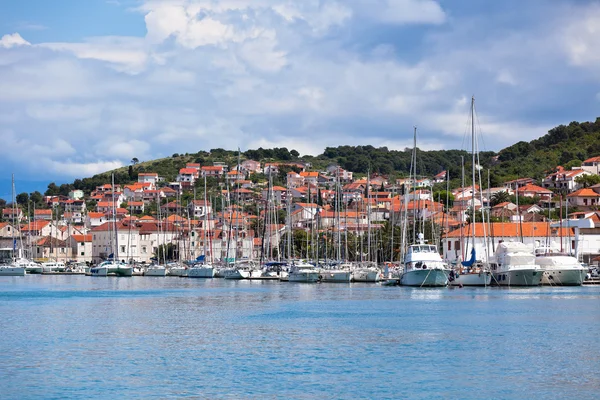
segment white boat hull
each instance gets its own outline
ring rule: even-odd
[[[372,269],[359,269],[352,272],[352,280],[355,282],[380,282],[383,278],[381,271]]]
[[[448,283],[448,273],[442,269],[414,269],[403,273],[400,279],[400,285],[404,286],[423,287],[445,287]]]
[[[26,275],[26,271],[25,267],[2,266],[1,266],[0,269],[0,276],[24,276]]]
[[[149,268],[144,272],[144,276],[163,277],[167,276],[167,271],[165,267],[151,267],[153,268]]]
[[[494,284],[501,286],[539,286],[543,275],[544,271],[537,268],[530,269],[515,269],[503,272],[494,273]]]
[[[91,276],[97,276],[104,277],[108,276],[108,267],[100,266],[96,267],[94,267],[90,268],[90,272]]]
[[[300,271],[290,272],[288,276],[288,281],[291,282],[315,283],[319,281],[319,271],[312,271],[308,270],[306,271]]]
[[[353,274],[349,271],[337,270],[321,270],[319,275],[322,282],[346,283],[350,283]]]
[[[188,269],[187,271],[187,275],[186,276],[190,278],[213,278],[215,275],[215,270],[213,267],[209,267],[203,266],[205,267],[193,267]]]
[[[233,280],[247,279],[251,276],[251,272],[247,270],[242,270],[237,269],[226,272],[224,276],[225,279],[235,279]]]
[[[541,281],[541,285],[562,286],[581,286],[586,276],[586,271],[583,269],[556,269],[554,270],[548,270],[544,271]]]
[[[173,276],[185,277],[188,276],[188,269],[183,267],[173,267],[169,269],[168,275]]]
[[[491,272],[487,271],[486,272],[458,274],[451,282],[449,279],[449,285],[454,286],[489,286],[492,280],[492,276]]]

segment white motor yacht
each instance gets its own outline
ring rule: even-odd
[[[406,286],[425,287],[442,287],[447,286],[449,271],[446,264],[442,259],[435,245],[426,244],[423,238],[423,234],[419,233],[419,243],[410,245],[405,257],[404,270],[400,278],[400,285]]]
[[[492,259],[491,268],[494,279],[493,283],[502,286],[539,286],[545,269],[540,266],[536,265],[534,252],[530,247],[520,242],[502,242],[498,244],[495,254]]]
[[[535,264],[544,269],[541,281],[541,285],[562,286],[580,286],[585,279],[587,270],[576,258],[566,253],[561,252],[557,249],[546,247],[535,248]]]

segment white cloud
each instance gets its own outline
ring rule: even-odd
[[[30,45],[30,43],[24,39],[23,39],[19,33],[15,33],[11,34],[4,34],[0,40],[0,48],[11,48],[17,46],[21,46]]]
[[[565,28],[561,31],[564,49],[570,61],[573,65],[597,70],[600,66],[600,5],[596,4],[589,7],[577,8],[577,13],[567,23]]]

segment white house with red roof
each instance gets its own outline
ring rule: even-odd
[[[198,169],[194,168],[183,168],[179,170],[179,172],[176,181],[181,183],[182,188],[187,189],[193,187],[199,175]]]
[[[600,175],[600,156],[596,156],[596,157],[589,158],[582,163],[581,168],[584,170],[589,172],[593,174]]]
[[[538,197],[542,200],[551,200],[554,194],[551,190],[532,184],[528,184],[523,186],[518,187],[517,192],[519,196],[534,198],[532,197]]]
[[[304,171],[299,174],[303,179],[304,180],[303,184],[317,185],[318,181],[319,173],[315,171]]]
[[[88,212],[85,218],[85,225],[89,230],[89,228],[93,228],[101,225],[108,221],[109,221],[109,219],[104,212]]]
[[[221,165],[216,165],[211,166],[205,166],[201,167],[201,176],[204,177],[219,177],[224,175],[225,173],[225,167]]]
[[[92,262],[92,234],[77,234],[69,236],[66,241],[68,246],[71,247],[72,260],[79,262]]]
[[[581,176],[587,175],[591,175],[593,173],[582,169],[578,169],[566,170],[562,167],[558,166],[554,172],[546,176],[543,181],[542,184],[543,187],[549,189],[560,189],[565,190],[569,192],[580,188],[581,186],[576,183],[576,179]]]
[[[48,221],[52,220],[52,210],[50,209],[36,209],[34,212],[34,220],[44,220]]]
[[[583,188],[567,195],[567,200],[569,205],[579,207],[597,207],[600,203],[600,194],[596,192],[590,188]]]
[[[149,183],[155,186],[159,181],[159,178],[158,173],[152,172],[141,172],[139,173],[138,174],[138,183]]]
[[[262,171],[260,162],[253,160],[245,160],[240,164],[240,169],[247,171],[251,173],[261,173]]]
[[[14,228],[10,223],[6,222],[0,222],[0,238],[12,238],[13,234],[13,232],[16,237],[17,235],[16,231],[14,231]]]
[[[13,209],[12,207],[8,207],[3,209],[2,214],[3,220],[8,221],[22,222],[24,215],[22,210],[18,207],[17,207]]]
[[[299,187],[304,185],[304,179],[301,175],[294,171],[291,171],[287,173],[287,186],[291,188]]]

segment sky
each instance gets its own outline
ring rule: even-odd
[[[362,145],[400,149],[411,147],[413,126],[418,126],[418,147],[424,149],[466,149],[470,97],[475,95],[482,150],[499,150],[518,141],[536,139],[558,124],[596,119],[600,114],[600,1],[568,0],[343,0],[24,0],[0,1],[0,197],[11,197],[11,173],[15,174],[16,191],[44,190],[49,182],[63,183],[128,164],[135,157],[142,161],[212,148],[243,149],[285,147],[316,156],[327,146]]]

